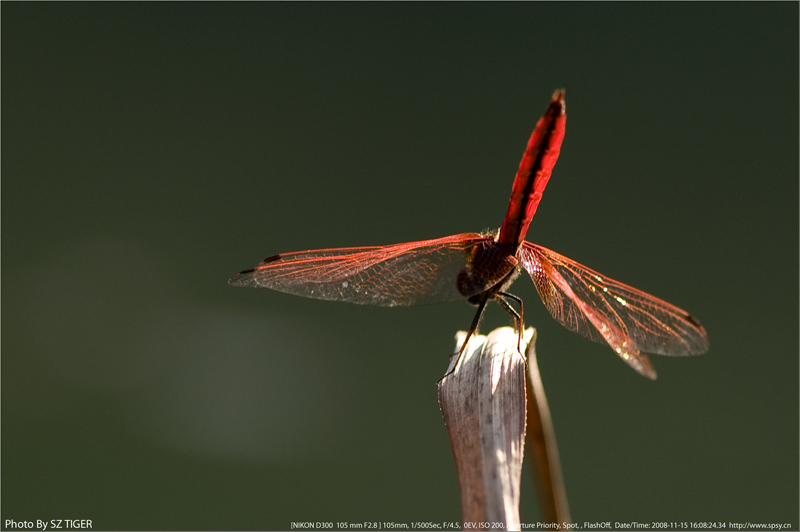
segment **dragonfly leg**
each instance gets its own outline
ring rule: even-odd
[[[523,302],[521,298],[512,294],[505,292],[497,292],[495,299],[512,317],[518,332],[518,350],[521,354],[521,346],[524,326],[523,317]],[[511,299],[517,302],[519,306],[519,313],[509,304],[506,298]]]
[[[470,338],[477,332],[478,326],[488,301],[488,297],[479,302],[478,308],[469,330],[465,338],[455,361],[451,366],[451,368],[440,380],[440,381],[452,373],[453,373],[458,364],[459,361],[465,350]]]

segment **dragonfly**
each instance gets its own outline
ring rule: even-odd
[[[559,155],[565,133],[566,113],[564,89],[554,91],[548,107],[531,134],[514,180],[508,209],[500,230],[478,233],[464,233],[435,239],[381,246],[321,249],[278,254],[266,258],[255,267],[236,274],[228,282],[233,286],[266,288],[303,297],[385,307],[407,306],[465,300],[478,308],[458,356],[462,354],[469,338],[475,334],[488,302],[495,301],[511,315],[521,337],[523,328],[522,299],[506,291],[523,269],[527,272],[549,314],[565,328],[598,343],[607,344],[620,358],[641,375],[654,380],[657,375],[646,353],[673,356],[697,355],[706,352],[709,346],[707,334],[700,322],[685,311],[663,300],[608,277],[544,247],[524,240]],[[511,302],[518,304],[518,313]]]

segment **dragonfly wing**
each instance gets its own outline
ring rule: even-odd
[[[708,337],[702,325],[688,313],[665,301],[609,278],[551,250],[525,241],[520,252],[521,262],[531,277],[543,302],[552,316],[565,327],[594,341],[607,344],[640,374],[652,378],[656,375],[647,357],[641,351],[663,355],[678,356],[702,354],[708,350]]]
[[[280,254],[266,259],[253,269],[239,273],[230,279],[229,284],[236,286],[262,287],[310,298],[389,307],[415,305],[460,300],[473,294],[461,295],[456,285],[456,278],[476,246],[492,239],[474,232],[430,240],[385,246],[327,249]]]

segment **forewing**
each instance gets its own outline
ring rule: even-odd
[[[431,240],[384,246],[316,250],[281,254],[265,259],[256,268],[239,273],[230,279],[229,284],[236,286],[262,287],[310,298],[380,306],[406,306],[460,300],[473,294],[461,294],[456,285],[456,278],[466,263],[473,249],[491,238],[477,233],[468,233]]]
[[[551,250],[525,241],[520,253],[522,263],[534,282],[540,296],[551,315],[565,327],[594,341],[608,344],[630,365],[640,373],[654,379],[655,373],[646,356],[638,351],[664,355],[679,356],[702,354],[708,350],[708,337],[702,325],[685,311],[665,301],[607,277]]]

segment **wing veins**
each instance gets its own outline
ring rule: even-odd
[[[438,239],[383,246],[313,250],[280,254],[264,260],[254,270],[242,272],[229,280],[233,285],[263,287],[306,297],[381,306],[413,305],[462,299],[466,297],[458,291],[455,280],[457,274],[466,263],[470,248],[492,237],[476,233],[467,233]]]
[[[555,294],[551,297],[566,297],[570,305],[561,304],[560,308],[553,307],[546,299],[549,295],[540,293],[554,318],[569,328],[595,341],[602,341],[585,327],[585,323],[580,316],[573,316],[573,311],[580,312],[605,340],[601,327],[597,329],[598,317],[600,323],[614,324],[628,341],[629,348],[666,355],[682,355],[699,354],[707,350],[707,336],[701,325],[687,313],[674,305],[610,278],[552,251],[525,241],[522,252],[525,266],[539,289],[540,285],[534,263],[539,263],[541,268],[551,270],[543,273],[561,294]]]

